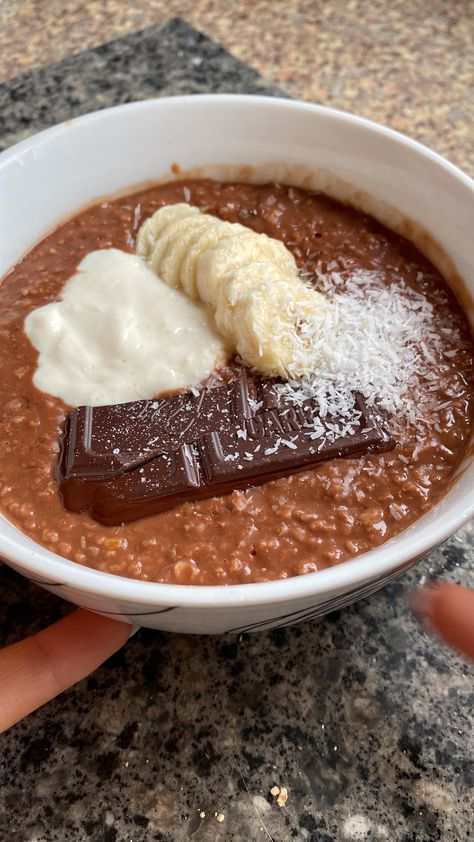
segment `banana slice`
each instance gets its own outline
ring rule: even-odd
[[[231,237],[222,239],[214,249],[204,252],[197,261],[196,282],[196,287],[199,298],[212,307],[216,307],[218,291],[223,279],[238,269],[251,263],[271,261],[282,270],[293,276],[297,273],[295,261],[293,257],[281,242],[248,230],[244,230]],[[252,284],[256,286],[259,282],[257,277]]]
[[[272,284],[265,284],[238,300],[233,312],[233,334],[235,338],[237,352],[249,365],[267,375],[287,377],[288,362],[291,357],[291,349],[292,341],[288,342],[287,332],[288,312],[291,306],[291,286],[283,282],[279,288]]]
[[[197,262],[200,256],[216,246],[220,240],[236,233],[235,229],[247,230],[242,226],[219,220],[209,215],[203,215],[208,220],[205,228],[193,244],[184,259],[182,264],[181,275],[181,284],[183,289],[190,297],[195,298],[199,297],[196,285],[196,274]]]
[[[283,281],[289,275],[277,265],[270,261],[251,263],[243,266],[227,277],[219,287],[217,293],[215,319],[219,331],[227,338],[231,339],[234,335],[237,326],[234,323],[234,317],[235,309],[239,302],[247,298],[250,293],[263,284],[266,290],[270,291],[276,283]]]
[[[148,263],[154,270],[169,286],[178,287],[182,286],[181,279],[181,264],[189,248],[189,243],[194,241],[204,231],[209,227],[204,215],[191,215],[168,223],[161,231],[156,241],[155,246],[148,259]]]
[[[164,206],[154,213],[140,228],[137,236],[136,245],[136,251],[139,256],[148,261],[149,256],[155,247],[156,241],[161,232],[166,225],[171,222],[186,217],[194,216],[201,213],[198,208],[185,203],[180,203],[172,205]]]
[[[301,330],[302,322],[324,317],[327,304],[326,299],[321,295],[301,285],[301,289],[297,290],[294,285],[283,280],[269,283],[260,287],[239,300],[234,308],[233,323],[233,333],[238,354],[251,366],[268,376],[287,379],[304,373],[308,358],[307,340]]]

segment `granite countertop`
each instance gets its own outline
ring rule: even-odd
[[[217,2],[210,0],[143,0],[139,3],[111,0],[100,2],[93,0],[41,3],[36,0],[2,0],[0,7],[1,38],[0,83],[36,67],[59,61],[87,48],[96,47],[115,38],[180,16],[275,84],[283,87],[292,96],[355,112],[388,125],[423,141],[474,176],[474,146],[471,139],[474,120],[474,47],[474,1],[431,0],[428,6],[419,0],[353,0],[287,0],[283,3],[264,0]],[[139,98],[141,93],[130,86],[131,98]]]
[[[13,842],[186,842],[258,842],[376,840],[391,842],[465,842],[473,837],[474,798],[473,669],[417,626],[403,598],[407,589],[432,577],[474,585],[474,526],[469,525],[397,582],[370,598],[321,620],[260,634],[210,638],[181,636],[143,630],[95,674],[2,736],[0,758],[0,838]],[[433,146],[472,173],[474,160],[470,139],[474,102],[470,87],[474,58],[468,3],[432,2],[429,15],[424,4],[395,2],[267,2],[218,4],[209,2],[76,3],[44,4],[5,1],[1,4],[0,143],[4,147],[42,127],[91,109],[153,95],[222,90],[300,96],[353,110],[403,129]],[[2,600],[0,607],[1,644],[17,640],[63,615],[70,607],[20,578],[5,566],[0,568]],[[287,802],[270,794],[274,786],[287,789]],[[186,20],[168,19],[178,10]]]

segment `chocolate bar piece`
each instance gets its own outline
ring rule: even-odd
[[[194,441],[207,431],[214,428],[215,420],[233,419],[251,413],[250,404],[257,395],[255,382],[241,369],[233,381],[215,387],[168,395],[160,398],[113,405],[95,407],[85,406],[73,411],[67,419],[63,440],[61,474],[68,478],[112,479],[162,453],[178,450],[183,444]]]
[[[82,406],[70,414],[63,436],[58,476],[60,493],[66,508],[73,511],[88,510],[95,519],[107,525],[115,525],[167,510],[180,503],[228,493],[233,490],[259,484],[300,471],[326,459],[392,449],[395,444],[386,431],[379,413],[368,406],[360,395],[356,395],[351,423],[328,416],[321,418],[317,401],[313,398],[297,404],[281,396],[271,382],[249,376],[246,369],[240,367],[234,379],[221,385],[146,401],[94,408]]]

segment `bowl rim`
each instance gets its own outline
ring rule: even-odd
[[[294,599],[310,598],[340,590],[345,592],[353,587],[398,571],[422,557],[453,534],[474,515],[474,487],[472,493],[456,504],[448,526],[439,523],[423,525],[423,518],[417,520],[394,538],[376,548],[353,559],[317,572],[268,582],[233,585],[176,585],[135,579],[93,569],[55,554],[26,536],[4,516],[5,521],[18,532],[18,537],[0,536],[0,549],[4,558],[25,573],[51,577],[44,585],[71,587],[77,591],[129,603],[189,608],[266,605]],[[296,111],[307,111],[357,126],[386,137],[416,153],[431,160],[474,193],[474,180],[453,164],[425,145],[395,130],[363,117],[339,109],[282,97],[223,93],[219,94],[199,94],[147,99],[98,110],[63,122],[34,134],[0,153],[0,173],[4,165],[69,128],[71,124],[85,124],[101,120],[118,111],[137,111],[143,109],[202,103],[230,103]]]

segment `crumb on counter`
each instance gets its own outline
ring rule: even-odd
[[[284,807],[288,799],[288,791],[286,787],[280,787],[275,785],[270,789],[270,793],[274,799],[276,799],[277,803],[280,807]]]

